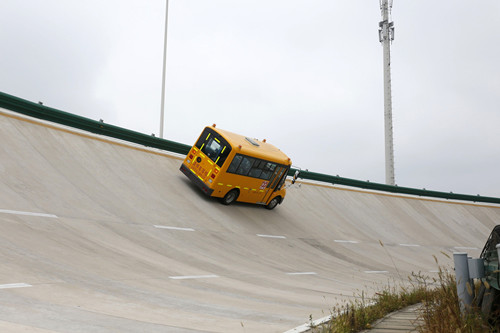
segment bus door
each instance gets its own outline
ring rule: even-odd
[[[271,196],[283,183],[288,171],[288,167],[286,167],[278,165],[274,171],[265,189],[265,193],[266,192],[262,201],[263,203],[267,204]]]

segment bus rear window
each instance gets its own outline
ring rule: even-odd
[[[196,145],[203,153],[219,166],[222,167],[225,161],[231,150],[231,147],[223,137],[214,131],[209,128],[205,128]]]
[[[206,144],[203,150],[204,153],[210,158],[214,161],[218,157],[220,152],[222,148],[221,144],[214,139],[215,138],[210,138]]]

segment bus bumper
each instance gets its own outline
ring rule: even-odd
[[[202,190],[202,192],[209,196],[211,196],[214,190],[209,187],[195,174],[187,167],[183,164],[182,164],[180,168],[181,171],[198,187]]]

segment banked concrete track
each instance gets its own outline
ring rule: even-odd
[[[273,211],[245,204],[226,206],[202,195],[178,170],[181,160],[162,152],[80,132],[0,110],[0,332],[282,332],[316,318],[326,316],[339,299],[351,296],[358,291],[385,283],[390,279],[404,279],[412,272],[436,270],[433,254],[445,264],[450,261],[440,252],[466,251],[477,256],[493,226],[500,221],[499,206],[451,202],[395,196],[310,184],[292,185],[283,204]]]

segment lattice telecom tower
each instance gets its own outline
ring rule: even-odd
[[[391,185],[395,185],[394,160],[393,137],[392,112],[391,74],[390,67],[390,45],[394,38],[394,26],[393,22],[390,22],[390,17],[393,0],[379,0],[382,14],[382,20],[379,24],[379,40],[383,46],[384,90],[384,108],[385,130],[385,152],[386,184]]]

